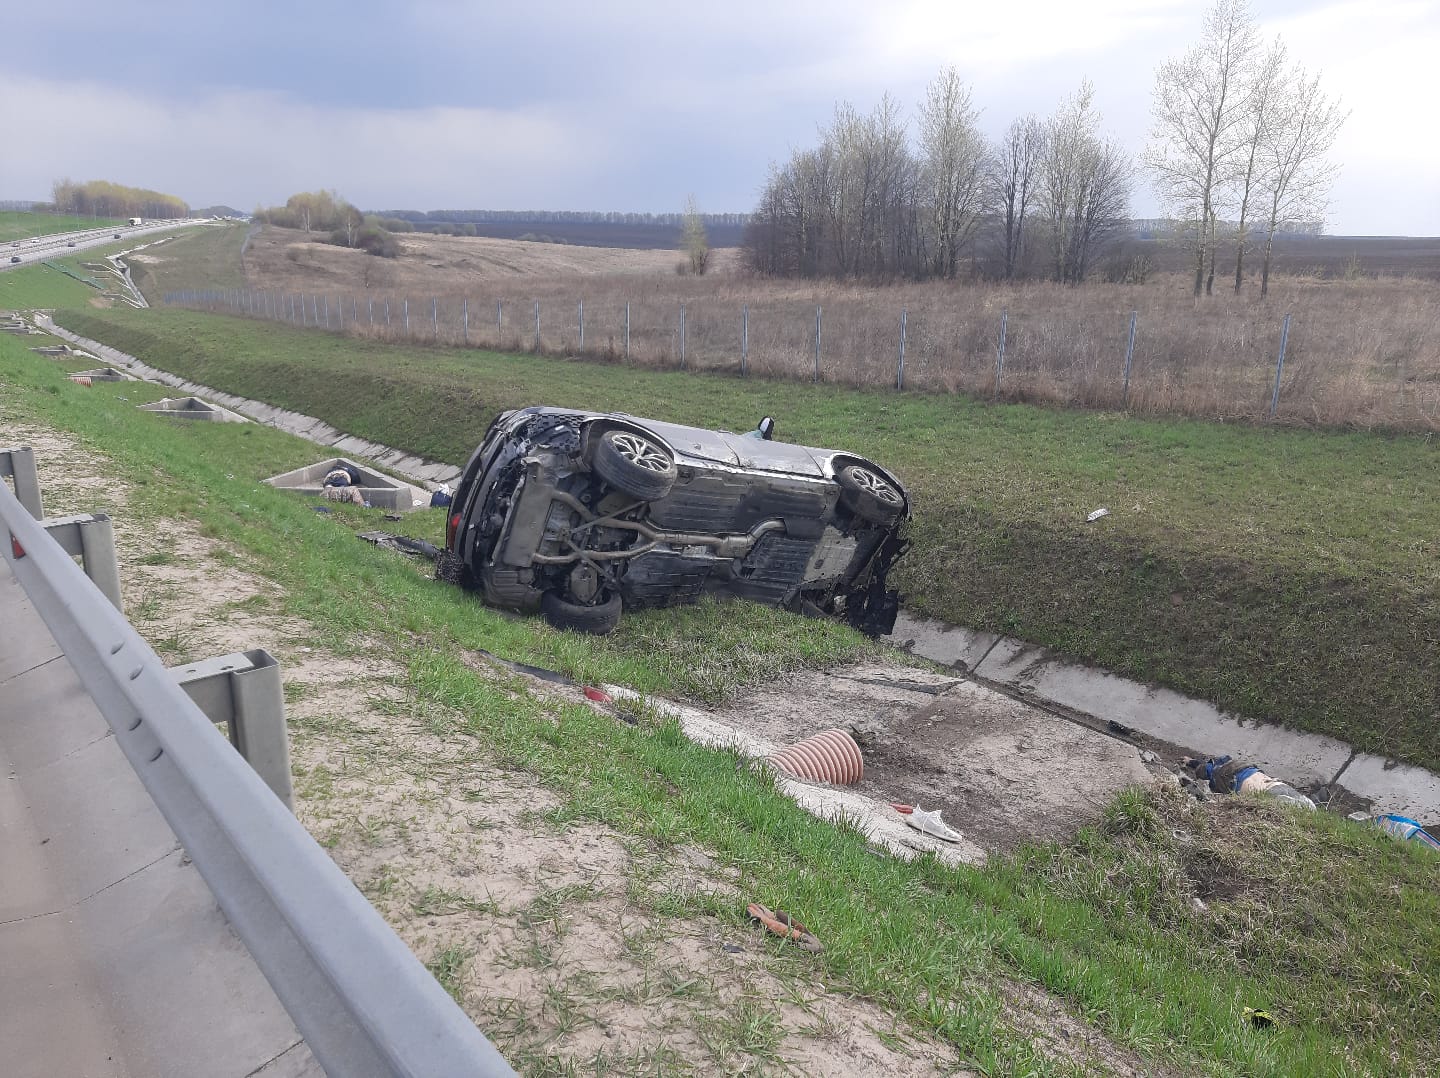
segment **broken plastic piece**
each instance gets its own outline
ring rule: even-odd
[[[1087,515],[1086,522],[1093,522],[1110,514],[1109,508],[1098,508]]]
[[[1397,839],[1415,841],[1430,848],[1440,853],[1440,841],[1425,830],[1423,826],[1413,819],[1392,813],[1375,816],[1372,822]]]
[[[592,701],[600,703],[607,703],[611,702],[611,697],[601,689],[593,686],[585,686],[583,690],[585,697]]]
[[[911,814],[905,817],[906,824],[924,833],[948,842],[959,843],[964,835],[945,824],[939,811],[926,811],[917,806]]]
[[[747,913],[752,920],[763,926],[769,931],[795,943],[802,949],[816,953],[822,952],[824,948],[817,938],[802,924],[783,911],[773,911],[760,903],[752,903],[747,906]]]

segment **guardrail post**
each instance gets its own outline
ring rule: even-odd
[[[80,557],[84,572],[119,611],[123,612],[118,563],[114,545],[113,524],[106,513],[78,515],[48,519],[40,519],[39,523],[65,552],[73,557]]]
[[[183,667],[170,668],[170,674],[213,723],[226,725],[231,743],[283,803],[293,811],[293,801],[287,728],[279,664],[265,649],[256,649],[206,660]]]
[[[0,476],[12,477],[17,500],[37,520],[43,519],[42,499],[33,449],[27,445],[0,450]]]

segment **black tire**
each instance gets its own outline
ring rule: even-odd
[[[650,437],[626,429],[616,429],[604,432],[593,449],[592,469],[609,485],[625,494],[647,501],[659,500],[669,493],[677,477],[677,469],[673,456]]]
[[[861,464],[850,464],[840,469],[836,476],[841,492],[841,500],[856,516],[870,523],[885,525],[893,524],[904,512],[905,504],[904,495],[895,484],[874,470]]]
[[[606,601],[590,607],[570,602],[557,591],[544,592],[541,601],[541,610],[548,623],[559,630],[567,629],[594,635],[607,635],[617,627],[622,613],[622,602],[619,594],[614,594]]]

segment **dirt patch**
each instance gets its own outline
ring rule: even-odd
[[[738,703],[714,712],[715,719],[784,746],[830,728],[849,729],[861,745],[866,774],[855,789],[881,802],[897,802],[941,810],[947,823],[989,850],[1008,850],[1027,840],[1068,839],[1081,827],[1096,822],[1113,796],[1127,786],[1149,784],[1156,779],[1133,746],[970,681],[892,664],[865,664],[824,672],[807,672],[757,690]]]

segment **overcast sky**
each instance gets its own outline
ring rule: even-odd
[[[295,191],[332,188],[363,209],[524,208],[677,211],[692,192],[703,211],[750,211],[770,164],[812,144],[840,100],[868,111],[887,90],[912,114],[928,82],[948,62],[970,83],[985,131],[993,136],[1023,112],[1047,114],[1086,77],[1093,80],[1106,129],[1137,155],[1146,142],[1155,66],[1196,41],[1206,3],[1168,0],[886,0],[733,0],[726,4],[529,2],[503,5],[466,0],[254,0],[246,4],[50,0],[9,5],[0,22],[0,199],[47,199],[55,178],[103,179],[177,195],[197,207],[221,202],[244,210],[279,203]],[[1282,34],[1293,58],[1324,73],[1324,84],[1352,112],[1333,155],[1344,169],[1333,191],[1330,232],[1440,236],[1440,0],[1251,0],[1265,35]],[[1142,178],[1131,207],[1136,217],[1160,212]]]

